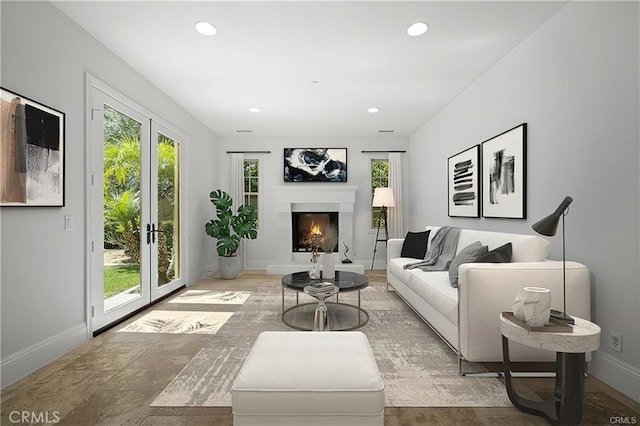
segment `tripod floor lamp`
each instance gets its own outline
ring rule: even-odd
[[[392,188],[384,187],[375,188],[372,206],[375,207],[380,207],[377,224],[376,240],[374,246],[372,263],[371,268],[373,270],[377,246],[378,242],[387,242],[389,237],[387,218],[387,207],[395,207],[395,202]],[[381,226],[384,226],[384,238],[380,238],[380,230]]]

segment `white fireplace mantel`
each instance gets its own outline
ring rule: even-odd
[[[338,184],[329,184],[330,186],[326,184],[320,187],[317,185],[300,185],[282,186],[275,188],[277,205],[278,212],[290,213],[294,209],[296,204],[336,204],[341,205],[339,211],[348,211],[353,212],[353,208],[355,203],[355,196],[358,186],[345,186]]]
[[[292,253],[292,224],[291,213],[302,211],[338,211],[339,241],[353,247],[354,221],[353,216],[356,196],[357,186],[345,186],[341,184],[318,184],[294,184],[275,188],[278,222],[277,220],[278,233],[284,237],[278,240],[277,252],[278,256],[278,265],[267,265],[267,273],[281,274],[303,269],[308,267],[308,253]],[[345,268],[351,269],[355,268],[359,271],[364,269],[362,265],[345,265]],[[336,265],[339,270],[344,265]]]

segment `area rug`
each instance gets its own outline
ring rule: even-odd
[[[385,386],[385,406],[452,407],[481,407],[512,406],[503,385],[496,378],[459,377],[456,354],[441,341],[395,293],[386,291],[384,287],[369,287],[361,292],[362,306],[369,313],[369,321],[360,330],[367,335]],[[231,406],[231,386],[258,334],[263,331],[292,331],[281,320],[281,287],[260,287],[233,315],[216,335],[194,357],[153,402],[151,406],[176,407],[206,407]],[[357,304],[357,292],[340,295],[340,301]],[[287,307],[295,304],[295,292],[288,292],[285,303]],[[300,293],[300,303],[314,302],[310,297]]]

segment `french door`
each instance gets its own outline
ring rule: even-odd
[[[89,90],[90,115],[89,120],[89,152],[91,168],[90,187],[90,293],[92,332],[113,323],[183,285],[181,250],[180,189],[180,136],[152,119],[144,110],[122,96],[116,96],[92,84]]]

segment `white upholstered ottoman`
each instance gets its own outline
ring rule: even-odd
[[[232,387],[233,426],[260,425],[289,426],[384,425],[384,385],[366,337],[362,332],[263,332],[258,337]]]

